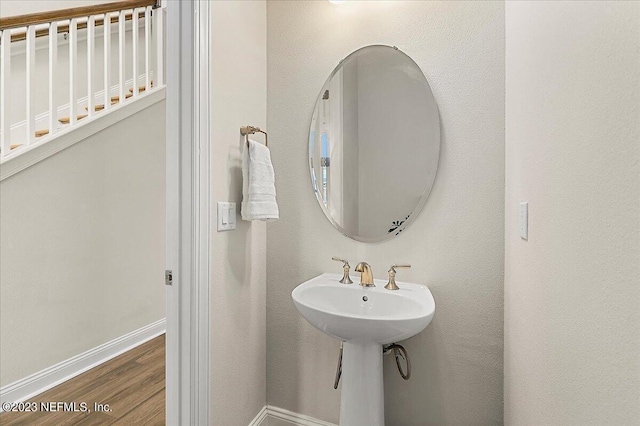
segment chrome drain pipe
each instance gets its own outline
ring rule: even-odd
[[[404,380],[409,380],[411,373],[411,366],[410,359],[406,350],[403,346],[395,343],[383,347],[383,352],[385,355],[393,351],[397,367],[400,374]],[[404,360],[406,364],[406,373],[404,372],[400,361],[400,357]]]
[[[340,349],[338,363],[335,378],[334,385],[334,389],[337,389],[341,377],[342,369],[343,346],[344,342],[340,342]]]
[[[388,355],[393,351],[396,363],[399,373],[404,380],[409,380],[411,373],[411,364],[410,359],[406,350],[403,346],[395,343],[383,347],[383,354]],[[341,378],[342,370],[343,346],[344,341],[340,343],[340,348],[334,383],[334,389],[337,389]],[[403,370],[400,359],[404,360],[406,364],[406,372]]]

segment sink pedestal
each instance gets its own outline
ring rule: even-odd
[[[382,346],[376,343],[360,344],[345,342],[343,343],[341,403],[340,414],[340,426],[384,426],[384,399]]]
[[[427,286],[412,283],[398,282],[399,290],[391,291],[385,289],[386,280],[374,280],[375,287],[363,287],[356,284],[348,285],[340,283],[342,276],[338,274],[323,274],[298,285],[292,292],[293,302],[304,318],[312,325],[328,335],[344,342],[342,362],[340,426],[384,426],[383,349],[382,345],[407,339],[421,332],[430,322],[435,312],[435,302]],[[360,277],[351,277],[355,282]]]

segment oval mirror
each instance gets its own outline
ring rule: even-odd
[[[429,85],[419,66],[407,55],[394,47],[375,45],[361,48],[345,58],[330,75],[319,94],[311,121],[309,136],[309,162],[313,190],[325,215],[338,230],[349,237],[362,242],[379,242],[396,236],[414,220],[425,203],[435,179],[440,149],[440,130],[438,109]]]

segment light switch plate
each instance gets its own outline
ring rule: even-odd
[[[236,229],[236,203],[224,202],[217,202],[217,232],[232,230]]]
[[[528,202],[521,202],[519,206],[519,234],[522,239],[528,240]]]

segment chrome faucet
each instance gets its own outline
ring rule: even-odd
[[[364,287],[370,287],[375,286],[373,279],[373,276],[371,268],[369,264],[365,262],[360,262],[355,268],[355,272],[361,272],[361,280],[360,285]]]

